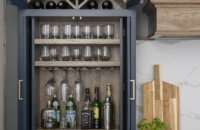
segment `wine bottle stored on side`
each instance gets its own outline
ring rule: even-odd
[[[68,3],[64,0],[62,0],[57,3],[57,8],[60,9],[69,9],[70,7]]]
[[[95,87],[95,99],[92,105],[94,113],[94,119],[93,124],[94,122],[94,128],[101,128],[101,102],[99,98],[99,87]]]
[[[60,108],[60,104],[58,100],[56,95],[55,94],[51,102],[51,108],[55,110],[56,112],[56,126],[59,127],[60,125],[60,113],[61,115],[60,110],[61,112]]]
[[[97,9],[98,7],[98,2],[97,4],[96,0],[90,0],[87,4],[87,8],[90,9]]]
[[[105,0],[102,4],[102,8],[105,9],[112,9],[113,7],[113,5],[111,1],[107,0]]]
[[[47,1],[46,8],[47,9],[56,9],[57,7],[55,2],[53,1],[49,1],[48,3]]]
[[[40,0],[33,0],[29,2],[28,7],[30,9],[44,9],[44,5],[42,1]]]

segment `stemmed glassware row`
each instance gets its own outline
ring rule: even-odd
[[[93,61],[91,60],[98,61],[109,61],[111,57],[111,51],[109,46],[97,46],[91,47],[93,46],[88,45],[81,47],[70,47],[66,45],[60,46],[52,46],[44,45],[41,47],[40,60],[45,61],[71,61],[69,60],[76,61]]]
[[[71,25],[73,24],[65,24],[61,25],[57,24],[41,24],[40,27],[40,38],[45,39],[58,39],[60,38],[69,39],[73,38],[78,39],[80,38],[85,39],[99,39],[103,38],[106,39],[110,39],[114,38],[114,25],[109,24],[105,25],[92,25],[94,26],[88,25],[84,25],[82,26],[77,24]]]

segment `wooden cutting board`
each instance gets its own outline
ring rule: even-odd
[[[179,87],[173,85],[168,83],[161,80],[161,72],[160,65],[155,65],[154,68],[154,77],[155,79],[151,82],[145,83],[143,86],[143,117],[147,119],[146,122],[150,123],[155,117],[159,118],[163,121],[168,125],[168,130],[180,130],[179,123]]]

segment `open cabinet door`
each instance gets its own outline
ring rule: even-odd
[[[17,6],[7,5],[7,28],[6,26],[7,33],[7,37],[6,41],[7,45],[7,54],[6,52],[7,58],[6,81],[7,101],[6,105],[7,110],[6,117],[6,124],[7,130],[29,130],[28,125],[29,127],[29,122],[28,118],[29,114],[28,110],[28,98],[29,94],[28,90],[29,86],[29,70],[28,66],[27,66],[29,62],[28,59],[29,53],[28,44],[26,44],[28,39],[24,36],[22,32],[27,30],[23,30],[23,29],[26,25],[27,27],[26,20],[22,21],[19,21],[18,10]],[[23,24],[23,27],[19,26]],[[29,34],[27,33],[23,33],[27,35]]]

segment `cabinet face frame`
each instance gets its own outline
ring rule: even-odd
[[[21,34],[19,39],[19,43],[26,47],[25,45],[31,43],[30,48],[31,46],[31,57],[32,57],[30,65],[31,65],[31,72],[28,73],[32,75],[31,76],[31,85],[34,86],[35,69],[34,65],[35,61],[34,53],[35,48],[34,41],[35,36],[34,31],[35,17],[81,17],[79,16],[86,17],[115,17],[120,18],[120,74],[120,103],[126,105],[127,107],[120,106],[120,120],[120,130],[135,130],[136,128],[135,100],[131,101],[130,99],[133,94],[131,80],[136,80],[136,70],[135,66],[136,62],[135,53],[136,53],[135,46],[135,21],[135,8],[131,10],[93,10],[95,11],[87,10],[31,10],[19,10],[19,21],[20,19],[19,25]],[[35,116],[33,116],[35,111],[35,98],[34,96],[35,90],[33,86],[29,92],[32,96],[26,99],[29,100],[28,103],[23,104],[23,108],[28,106],[28,104],[31,100],[32,103],[29,110],[29,114],[25,114],[24,121],[30,120],[29,124],[25,127],[30,129],[35,130]],[[127,44],[124,49],[122,47],[123,42]],[[23,73],[27,73],[27,70],[23,70]],[[25,32],[27,32],[28,29],[31,34]],[[123,30],[124,26],[126,29],[126,31]],[[21,78],[26,80],[24,76]],[[124,33],[127,34],[124,38]],[[125,94],[122,93],[126,90]],[[126,68],[125,71],[122,68]],[[124,107],[127,110],[123,110]],[[20,115],[23,113],[17,113]],[[18,125],[24,125],[23,123]],[[126,52],[123,50],[127,50]],[[28,60],[27,58],[24,59]],[[127,82],[124,84],[122,83]]]

